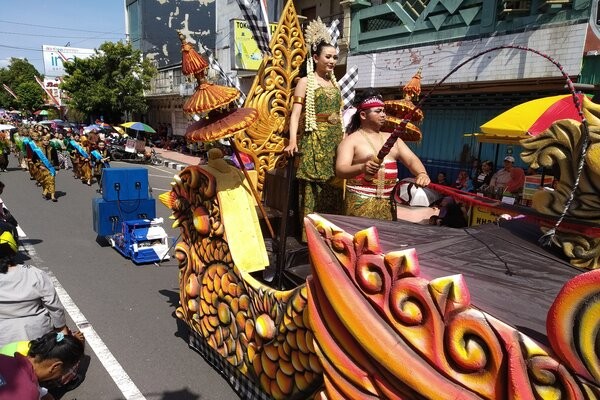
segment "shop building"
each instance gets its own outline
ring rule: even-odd
[[[183,135],[191,120],[189,116],[184,115],[182,107],[187,97],[193,93],[195,81],[182,75],[180,42],[175,31],[181,31],[198,50],[203,46],[211,51],[231,81],[237,82],[242,92],[248,92],[252,84],[262,58],[252,38],[236,0],[216,0],[204,2],[172,1],[125,0],[125,6],[128,38],[134,47],[142,51],[144,56],[153,60],[158,70],[158,74],[151,83],[151,89],[146,92],[150,107],[146,115],[141,118],[151,125],[170,124],[175,135]],[[294,3],[301,20],[311,20],[318,15],[328,24],[334,19],[340,19],[340,30],[344,25],[343,7],[336,1],[299,0]],[[274,31],[286,0],[267,0],[267,12]],[[345,62],[348,46],[347,35],[342,34],[340,41],[340,65],[336,75],[345,74]],[[211,69],[209,78],[224,86],[230,84]],[[350,12],[347,12],[346,26],[349,27]]]
[[[533,0],[527,1],[451,0],[402,0],[370,3],[362,0],[346,0],[341,3],[351,9],[350,47],[347,65],[359,67],[359,89],[376,87],[388,98],[401,96],[401,88],[421,66],[423,95],[454,68],[479,52],[502,45],[518,45],[532,48],[557,60],[581,90],[587,93],[595,92],[600,79],[598,71],[599,28],[598,0]],[[422,126],[423,142],[410,145],[427,165],[430,175],[444,169],[451,178],[474,157],[495,160],[507,153],[519,154],[520,150],[516,145],[479,144],[474,135],[483,123],[511,107],[534,98],[568,93],[561,72],[549,61],[531,52],[513,49],[505,49],[491,52],[468,63],[447,79],[423,104],[425,119]]]

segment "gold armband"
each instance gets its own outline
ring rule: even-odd
[[[304,103],[304,97],[298,96],[292,96],[292,100],[294,104],[299,104],[303,105]]]

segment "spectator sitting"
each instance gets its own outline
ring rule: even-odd
[[[492,177],[493,165],[492,161],[486,160],[481,165],[481,171],[474,181],[473,186],[475,191],[481,190],[485,190],[489,185]]]
[[[58,332],[50,332],[37,339],[24,343],[18,343],[13,346],[6,346],[0,355],[0,375],[3,379],[0,388],[0,399],[36,400],[50,400],[55,398],[39,384],[51,383],[55,381],[64,382],[66,377],[72,377],[74,371],[78,366],[84,354],[84,345],[82,341],[75,337]]]
[[[523,168],[513,167],[510,172],[510,179],[505,188],[505,192],[508,192],[514,195],[518,195],[522,193],[523,188],[525,180],[525,174]]]
[[[482,166],[479,159],[478,158],[474,158],[472,162],[472,166],[469,175],[472,180],[475,181],[477,177],[481,172],[482,168]]]
[[[473,183],[472,179],[468,175],[466,170],[461,170],[455,182],[454,187],[462,191],[466,191],[469,192],[473,190]]]
[[[0,346],[20,340],[29,340],[38,338],[50,331],[56,330],[65,334],[69,333],[66,323],[65,312],[50,278],[46,273],[35,267],[15,263],[14,258],[17,253],[17,241],[11,232],[5,230],[0,233]]]
[[[446,173],[442,171],[440,171],[437,176],[437,180],[436,183],[440,185],[449,186],[448,182],[447,181]]]
[[[510,171],[513,167],[514,161],[515,161],[514,157],[509,155],[504,158],[504,167],[495,173],[492,177],[490,181],[490,187],[497,190],[500,189],[504,189],[508,183],[511,179]]]

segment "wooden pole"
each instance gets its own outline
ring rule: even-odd
[[[231,146],[242,171],[254,196],[269,231],[270,235],[273,240],[277,239],[265,209],[263,205],[259,194],[256,188],[250,179],[250,177],[242,159],[237,149],[233,140],[229,138],[229,142]]]

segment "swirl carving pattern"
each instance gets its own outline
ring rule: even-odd
[[[294,82],[306,54],[306,49],[301,27],[292,1],[290,0],[285,7],[278,25],[270,44],[272,55],[265,57],[259,69],[244,105],[258,111],[258,120],[251,126],[235,136],[235,145],[241,151],[251,156],[258,172],[258,191],[262,192],[264,183],[265,173],[274,168],[282,168],[286,162],[283,150],[288,141],[283,137],[289,121],[289,115],[291,111]]]
[[[325,386],[319,394],[322,398],[439,398],[442,392],[445,398],[478,399],[534,398],[545,399],[598,399],[598,361],[597,346],[600,303],[600,275],[586,279],[588,289],[579,281],[566,289],[568,300],[557,299],[557,309],[548,334],[555,337],[560,357],[513,328],[472,306],[468,289],[461,275],[444,277],[428,281],[420,276],[419,265],[414,249],[382,254],[376,229],[372,228],[350,235],[317,215],[310,215],[306,223],[306,228],[314,275],[308,281],[308,316],[315,339],[315,346],[321,356]],[[582,296],[579,309],[593,299],[586,316],[575,320],[578,308],[575,302]],[[586,327],[575,338],[565,333],[573,325]],[[576,350],[570,345],[578,340],[582,343]],[[583,360],[578,356],[578,350],[584,355]]]
[[[581,158],[584,131],[581,124],[573,120],[563,120],[555,123],[542,134],[520,141],[525,150],[520,154],[523,160],[535,168],[542,166],[547,168],[556,167],[560,172],[560,179],[554,192],[540,191],[535,193],[532,202],[533,207],[541,213],[554,216],[560,215],[575,181],[577,174],[577,167]],[[589,138],[590,142],[575,198],[567,213],[568,217],[594,224],[600,224],[600,106],[592,102],[584,96],[583,111],[589,126]],[[593,269],[600,267],[600,239],[573,232],[563,232],[559,230],[555,238],[555,242],[571,260],[572,265],[582,268]]]
[[[303,398],[309,397],[322,383],[322,367],[315,350],[312,331],[308,328],[306,307],[307,303],[307,289],[305,284],[288,291],[277,291],[240,272],[233,261],[227,240],[227,233],[222,222],[215,177],[200,166],[189,166],[174,178],[171,191],[161,195],[160,200],[172,211],[173,227],[180,227],[182,240],[175,246],[175,256],[179,264],[180,306],[175,314],[185,322],[228,362],[261,387],[263,391],[276,399]]]

